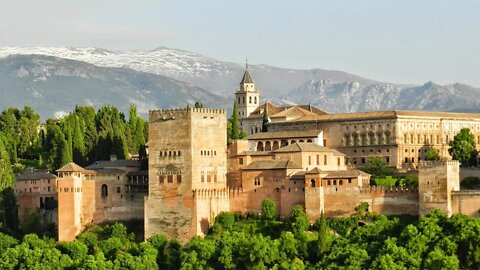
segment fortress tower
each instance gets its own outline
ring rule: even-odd
[[[244,75],[240,83],[240,86],[237,92],[235,92],[235,102],[237,106],[238,110],[239,118],[245,118],[249,116],[259,105],[259,93],[257,88],[252,78],[248,69],[248,65],[247,63]]]
[[[185,109],[163,110],[150,111],[149,116],[149,193],[145,200],[145,240],[156,234],[164,234],[185,241],[194,235],[202,235],[218,213],[229,210],[226,174],[226,111],[217,109],[189,108]]]
[[[451,215],[452,213],[452,191],[460,191],[459,170],[459,162],[454,160],[452,161],[424,161],[419,164],[419,214],[422,215],[434,209],[440,209]]]

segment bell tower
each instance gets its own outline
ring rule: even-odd
[[[235,92],[235,102],[237,106],[239,118],[245,118],[249,116],[259,105],[259,93],[251,76],[249,70],[247,61],[245,72],[241,81],[240,86],[237,92]]]

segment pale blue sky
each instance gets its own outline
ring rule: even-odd
[[[362,0],[300,1],[251,1],[203,0],[199,1],[121,0],[2,0],[0,11],[0,46],[92,46],[110,49],[135,49],[148,50],[163,46],[193,51],[225,61],[242,62],[247,56],[250,63],[303,69],[314,68],[335,69],[382,81],[419,84],[430,80],[442,84],[461,82],[480,87],[480,1],[445,0],[415,1]]]

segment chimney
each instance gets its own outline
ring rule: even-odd
[[[110,161],[116,161],[117,159],[117,155],[115,154],[111,154],[110,157]]]

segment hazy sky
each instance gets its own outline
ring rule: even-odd
[[[148,50],[163,46],[196,52],[222,60],[242,63],[247,56],[250,63],[303,69],[314,68],[335,69],[382,81],[420,84],[430,80],[442,84],[461,82],[480,87],[480,1],[444,0],[421,1],[353,0],[310,1],[250,0],[235,1],[223,0],[214,1],[206,0],[196,1],[124,0],[2,0],[0,10],[0,46],[73,46]]]

